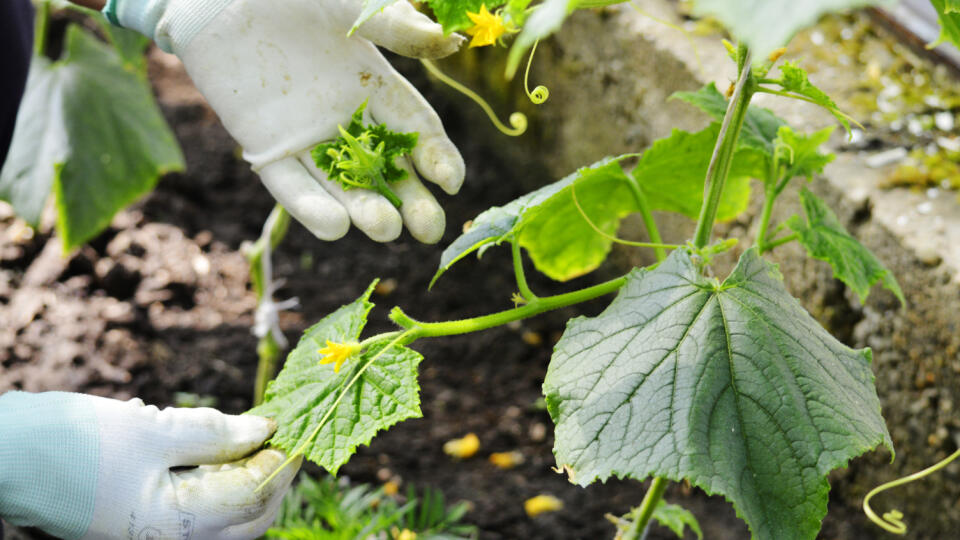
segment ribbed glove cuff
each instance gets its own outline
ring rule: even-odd
[[[201,31],[226,7],[234,0],[108,0],[102,12],[111,23],[137,31],[154,40],[161,49],[167,52],[180,53],[197,34]]]
[[[23,392],[9,392],[0,396],[0,505],[0,516],[14,525],[39,527],[51,534],[65,539],[77,539],[86,532],[94,512],[99,462],[99,434],[96,413],[80,394],[57,392],[34,394]]]

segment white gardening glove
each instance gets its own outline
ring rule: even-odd
[[[382,196],[365,189],[344,190],[314,166],[309,152],[317,143],[336,139],[339,125],[347,126],[352,113],[366,100],[373,120],[399,132],[419,132],[419,142],[410,157],[420,174],[450,194],[458,192],[464,177],[464,162],[446,135],[439,118],[419,92],[394,70],[373,44],[405,56],[433,58],[446,56],[457,50],[463,39],[455,34],[444,36],[441,27],[418,12],[405,0],[392,4],[363,24],[351,38],[346,35],[360,12],[361,0],[109,0],[104,12],[111,20],[155,39],[160,47],[180,57],[193,81],[244,150],[244,155],[277,201],[316,236],[330,241],[345,235],[351,221],[375,241],[390,241],[400,235],[403,223],[417,240],[431,244],[440,240],[446,223],[441,207],[403,160],[411,175],[391,187],[403,202],[399,212]]]
[[[249,457],[276,429],[271,420],[255,416],[229,416],[208,408],[159,410],[136,399],[126,402],[80,394],[53,392],[37,394],[11,392],[0,396],[0,517],[14,524],[40,527],[49,533],[66,539],[203,540],[248,540],[261,536],[273,521],[286,490],[299,467],[299,461],[285,468],[260,491],[255,490],[285,459],[285,453],[264,449]]]

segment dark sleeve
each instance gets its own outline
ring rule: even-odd
[[[32,48],[33,32],[33,9],[29,0],[0,0],[0,54],[0,167],[5,160],[11,140],[17,112],[25,86]]]

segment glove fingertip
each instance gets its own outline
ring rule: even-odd
[[[456,195],[462,186],[465,176],[465,162],[456,147],[445,137],[439,137],[429,141],[425,141],[414,150],[413,160],[423,177],[439,186],[449,195]]]

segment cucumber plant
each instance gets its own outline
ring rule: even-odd
[[[713,85],[672,96],[702,110],[714,122],[699,132],[676,130],[641,152],[602,159],[554,183],[481,213],[442,254],[434,282],[453,265],[497,246],[510,246],[516,283],[512,309],[459,320],[425,323],[396,306],[389,313],[398,330],[364,337],[372,287],[307,330],[253,413],[275,418],[280,426],[271,443],[294,457],[301,455],[334,473],[380,430],[421,414],[417,371],[423,357],[412,347],[419,340],[481,331],[603,296],[615,296],[599,316],[570,318],[553,354],[542,388],[554,425],[556,467],[581,487],[613,476],[653,482],[639,507],[615,521],[621,538],[638,538],[653,518],[681,531],[696,520],[661,501],[667,483],[684,481],[730,501],[757,539],[814,539],[827,509],[828,473],[880,445],[894,453],[875,390],[870,349],[851,349],[835,339],[786,291],[780,269],[764,256],[782,245],[798,242],[810,256],[830,264],[834,274],[863,300],[876,284],[905,301],[894,275],[845,229],[827,204],[806,188],[799,190],[803,213],[774,224],[772,210],[787,187],[821,172],[834,156],[820,151],[834,127],[808,133],[797,131],[769,110],[750,105],[759,92],[801,100],[826,108],[848,131],[851,121],[795,62],[779,62],[784,42],[826,10],[864,5],[866,1],[817,2],[697,0],[695,12],[717,16],[741,43],[728,46],[738,77],[726,96]],[[499,44],[514,35],[506,71],[511,77],[523,52],[557,29],[572,10],[616,3],[606,1],[550,0],[531,6],[529,1],[428,0],[438,21],[449,31],[465,30],[484,44]],[[616,241],[655,251],[657,263],[596,285],[553,296],[538,296],[526,282],[524,252],[538,271],[560,282],[591,272],[602,264]],[[715,238],[715,223],[740,216],[746,209],[753,179],[762,186],[764,199],[754,238]],[[653,210],[682,214],[697,223],[694,236],[682,246],[662,243]],[[623,217],[641,214],[650,242],[625,242],[614,236]],[[722,280],[714,276],[713,258],[737,244],[749,243],[732,272]],[[390,3],[368,1],[362,19]]]

